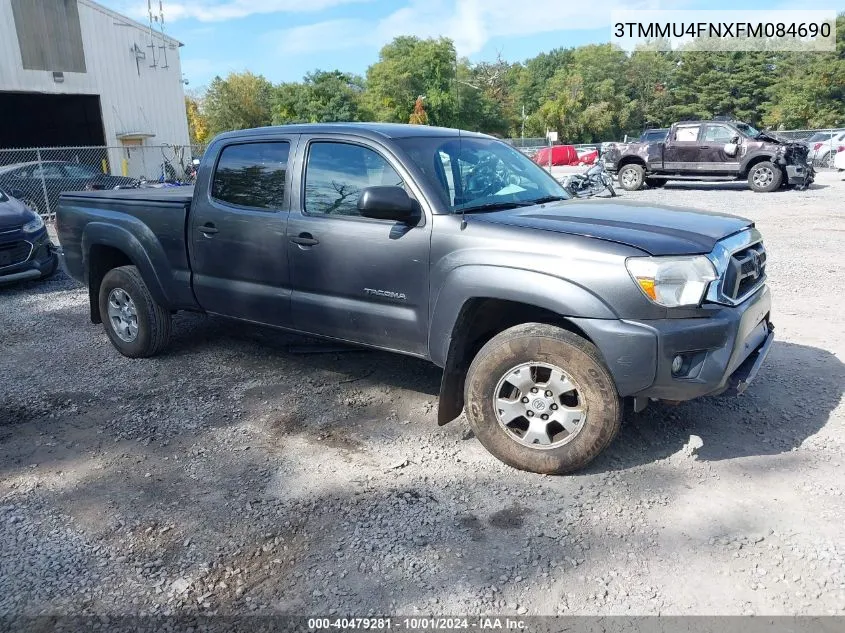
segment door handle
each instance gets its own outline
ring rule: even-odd
[[[701,145],[700,144],[699,149],[709,149],[712,147],[708,145]]]
[[[295,237],[291,238],[291,242],[301,246],[313,246],[319,243],[319,240],[314,238],[310,233],[302,233]]]
[[[218,230],[213,223],[206,223],[205,225],[198,227],[198,230],[205,235],[209,235],[218,233]]]

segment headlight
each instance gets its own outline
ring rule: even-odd
[[[34,233],[40,230],[44,227],[44,222],[40,215],[36,215],[33,219],[24,225],[22,230],[26,233]]]
[[[717,278],[715,267],[705,255],[684,257],[635,257],[626,259],[626,267],[634,280],[645,295],[654,302],[666,307],[697,306],[705,295],[708,285]]]

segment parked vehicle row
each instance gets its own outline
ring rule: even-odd
[[[681,401],[723,392],[742,392],[755,377],[772,344],[771,301],[766,282],[766,250],[753,222],[737,217],[641,203],[574,199],[545,171],[511,146],[485,135],[426,126],[385,124],[314,124],[264,128],[227,133],[214,139],[203,157],[194,187],[63,193],[57,212],[57,228],[68,272],[89,287],[91,321],[100,323],[117,351],[129,357],[151,357],[167,347],[174,311],[203,312],[427,359],[443,369],[438,418],[443,425],[465,412],[476,436],[493,455],[515,467],[541,473],[564,473],[582,468],[606,448],[619,431],[625,402],[639,411],[652,399]]]
[[[107,175],[95,166],[69,161],[33,161],[0,167],[0,187],[23,202],[31,209],[42,215],[46,215],[49,210],[55,209],[60,193],[64,191],[95,190],[110,189],[120,186],[135,186],[138,182],[134,178]]]
[[[814,164],[821,167],[833,167],[836,154],[845,148],[845,130],[836,130],[832,131],[818,132],[802,142],[808,149],[808,160]]]

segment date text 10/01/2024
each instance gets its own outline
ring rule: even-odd
[[[368,630],[373,631],[398,630],[416,631],[459,630],[475,631],[488,630],[526,630],[526,625],[523,620],[507,618],[489,617],[476,619],[462,618],[430,618],[420,617],[400,618],[378,617],[376,618],[309,618],[307,625],[309,630]]]

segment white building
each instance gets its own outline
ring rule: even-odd
[[[110,170],[114,173],[127,170],[123,159],[129,158],[138,145],[189,145],[189,135],[184,103],[184,91],[179,53],[181,42],[89,0],[0,0],[0,149],[13,147],[106,146],[117,148],[108,152]]]

